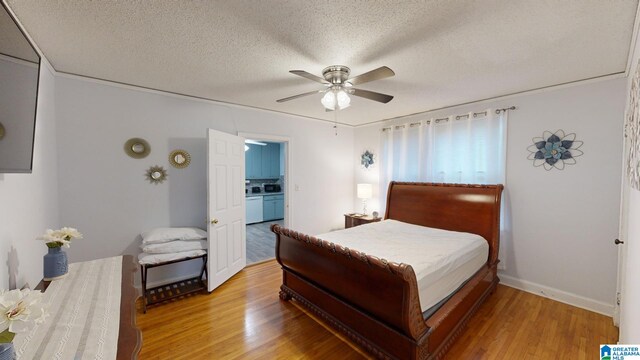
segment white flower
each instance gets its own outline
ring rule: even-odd
[[[13,333],[19,333],[28,331],[36,325],[43,323],[47,315],[48,315],[41,303],[42,292],[38,291],[33,291],[29,289],[22,290],[13,290],[9,291],[3,290],[0,293],[0,331],[8,330]]]
[[[75,238],[80,239],[84,238],[83,237],[83,236],[77,229],[69,227],[64,227],[59,230],[55,231],[62,239],[66,240],[70,240]]]
[[[45,233],[41,236],[36,239],[39,240],[43,240],[48,243],[49,242],[53,242],[61,240],[61,239],[56,232],[55,232],[51,229],[47,229]]]
[[[47,229],[44,235],[37,238],[39,240],[43,240],[51,247],[58,247],[62,246],[66,247],[70,247],[70,240],[76,238],[80,239],[84,237],[77,229],[68,227],[63,227],[62,229],[56,230]]]
[[[55,231],[47,228],[46,233],[36,239],[40,240],[44,240],[46,244],[56,244],[52,247],[58,247],[64,245],[68,246],[69,245],[64,243],[68,243],[68,241],[63,239],[60,235],[58,230]]]
[[[70,245],[71,241],[62,239],[56,241],[61,244],[61,246],[65,247],[66,248],[70,248]]]

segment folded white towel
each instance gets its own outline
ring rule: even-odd
[[[177,240],[163,243],[151,244],[144,244],[144,243],[140,246],[143,252],[151,254],[159,254],[174,253],[195,250],[207,250],[207,240],[203,240],[181,241]]]
[[[140,265],[149,264],[154,264],[176,260],[185,258],[199,256],[207,253],[205,250],[193,250],[191,251],[182,252],[167,254],[152,254],[142,253],[138,255],[139,263]]]
[[[207,239],[207,232],[201,229],[193,227],[173,227],[171,228],[157,228],[141,234],[144,244],[161,243],[177,240],[196,240]]]

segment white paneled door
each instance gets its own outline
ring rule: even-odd
[[[208,159],[207,163],[208,185],[208,243],[209,247],[208,264],[208,290],[212,291],[245,267],[246,263],[245,193],[244,138],[213,130],[208,128]]]

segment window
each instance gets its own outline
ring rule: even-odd
[[[484,112],[438,118],[384,128],[381,137],[381,163],[380,190],[381,198],[385,200],[389,181],[413,181],[485,184],[505,183],[506,131],[505,112],[498,115],[489,109]]]

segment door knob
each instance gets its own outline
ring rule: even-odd
[[[619,239],[615,239],[614,242],[616,245],[623,244],[624,244],[624,241],[620,241]]]
[[[218,219],[214,219],[216,218],[212,219],[211,222],[210,220],[211,224],[217,224],[218,223]]]

